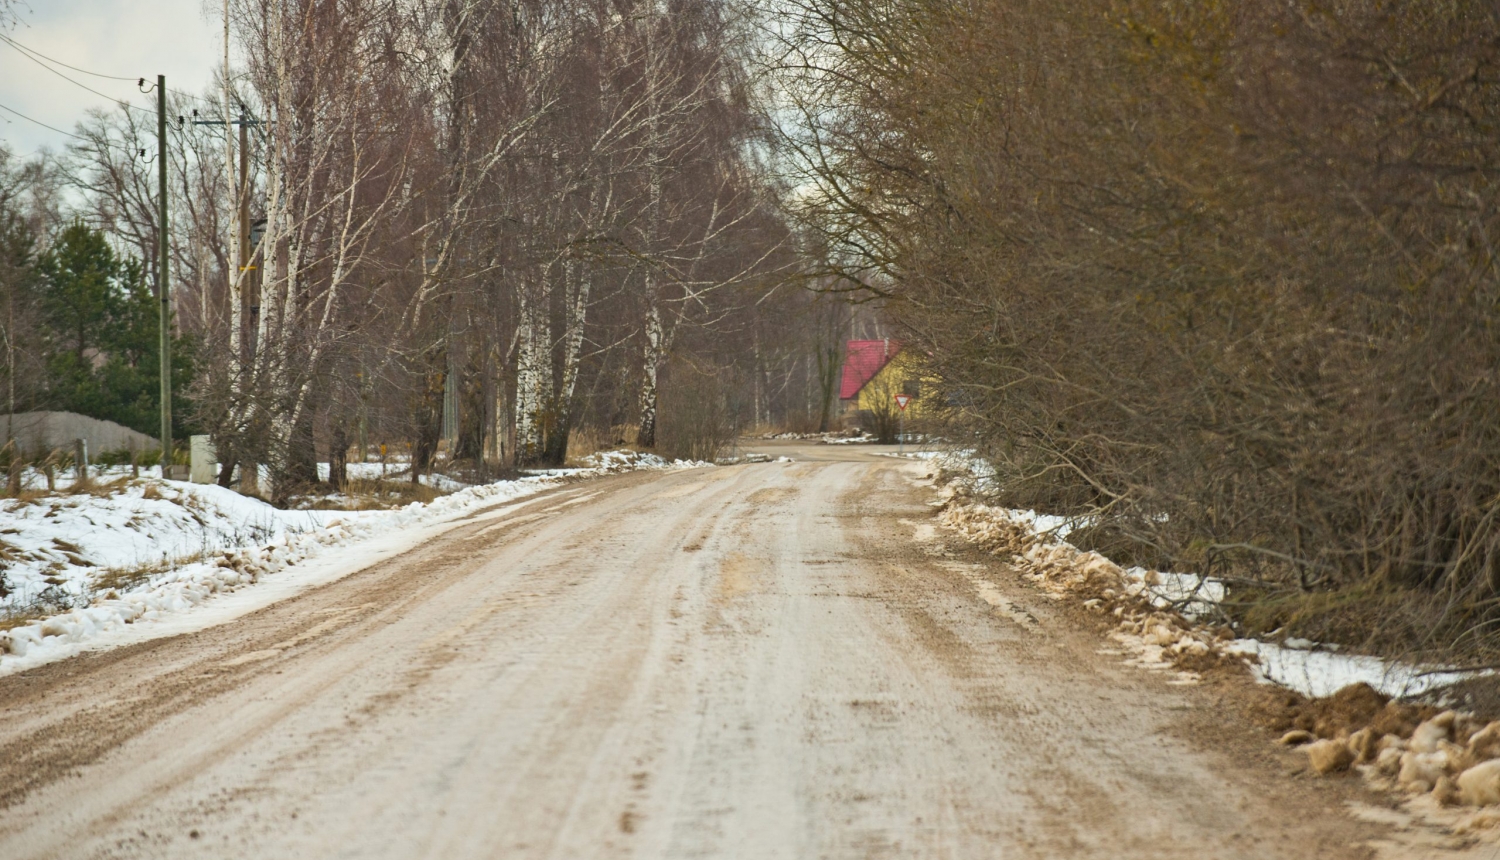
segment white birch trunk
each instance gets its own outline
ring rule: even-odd
[[[664,349],[664,330],[660,306],[655,296],[648,296],[648,305],[646,313],[645,335],[638,443],[646,447],[655,447],[656,441],[658,410],[658,382],[659,370]]]
[[[540,418],[542,393],[542,370],[537,359],[542,351],[538,347],[543,335],[538,330],[535,302],[531,300],[527,286],[523,284],[518,291],[517,393],[515,411],[516,433],[516,456],[518,464],[532,461],[540,451]]]
[[[558,400],[558,412],[570,409],[578,378],[590,288],[590,282],[587,276],[579,276],[576,264],[570,261],[564,264],[564,272],[567,303],[564,336],[563,375]]]
[[[646,249],[647,262],[645,290],[646,316],[644,329],[643,366],[638,443],[645,447],[655,447],[659,407],[659,371],[664,351],[664,332],[661,307],[661,289],[655,256],[659,249],[662,189],[660,123],[659,64],[655,49],[656,0],[647,0],[649,12],[646,18],[646,68],[648,140],[647,146],[648,194],[646,221]]]

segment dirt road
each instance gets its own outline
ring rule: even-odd
[[[425,547],[219,628],[70,660],[0,681],[0,858],[439,858],[1270,858],[1366,856],[1351,844],[1363,831],[1316,791],[1286,796],[1280,775],[1263,773],[1183,731],[1209,699],[1096,653],[1102,640],[1067,623],[1046,600],[940,542],[917,465],[864,452],[811,446],[781,450],[802,460],[657,474],[636,474],[565,487],[497,518],[478,518]]]

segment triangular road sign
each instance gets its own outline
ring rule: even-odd
[[[895,399],[898,406],[901,411],[905,410],[912,399],[911,395],[902,393],[895,395]]]

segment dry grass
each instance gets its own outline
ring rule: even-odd
[[[0,570],[2,570],[7,563],[25,559],[30,557],[13,544],[0,539]]]
[[[578,465],[582,459],[598,452],[623,449],[632,450],[642,450],[637,446],[639,425],[625,424],[602,428],[592,427],[576,429],[570,434],[566,462],[571,465]]]
[[[124,592],[144,584],[153,576],[170,571],[180,566],[195,563],[204,559],[205,554],[200,551],[173,559],[165,559],[126,567],[108,568],[93,576],[93,588],[99,592]]]
[[[608,450],[613,447],[610,443],[616,438],[610,431],[605,431],[598,428],[580,428],[572,431],[569,436],[566,458],[567,463],[575,463],[590,455],[603,450]]]
[[[131,483],[130,479],[126,477],[122,477],[109,481],[100,481],[92,479],[81,484],[76,483],[68,488],[59,491],[56,495],[86,495],[98,498],[107,498],[117,494],[128,488]]]
[[[292,503],[301,510],[382,510],[402,507],[413,502],[428,504],[447,493],[423,484],[413,484],[408,480],[351,479],[343,492],[337,495],[304,494],[293,498]]]
[[[5,501],[14,503],[12,509],[18,508],[37,503],[42,500],[56,496],[56,492],[43,489],[26,489],[21,491],[19,495],[10,498]]]
[[[53,613],[49,612],[29,610],[19,610],[12,612],[0,613],[0,632],[34,623],[42,620]]]
[[[91,480],[82,485],[74,485],[54,490],[42,488],[31,488],[22,490],[20,494],[6,500],[19,505],[34,504],[43,500],[60,497],[85,495],[100,498],[107,498],[124,491],[137,482],[123,476],[107,481]],[[149,494],[147,498],[162,498],[153,485],[147,484]]]

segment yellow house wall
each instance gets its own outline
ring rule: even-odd
[[[859,392],[856,398],[849,402],[853,411],[873,410],[878,402],[890,408],[895,408],[893,394],[901,392],[906,381],[920,378],[916,360],[906,350],[897,353]],[[906,416],[910,418],[920,415],[923,410],[921,397],[916,397],[907,405]]]

